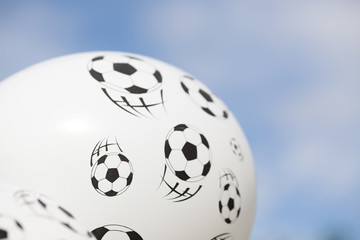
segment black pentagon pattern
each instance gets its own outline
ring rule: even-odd
[[[134,85],[133,86],[126,88],[125,88],[128,92],[138,94],[146,93],[148,90]]]
[[[107,192],[106,191],[105,195],[111,197],[118,195],[116,194],[118,193],[113,190],[111,190]]]
[[[129,76],[133,74],[137,71],[133,66],[127,63],[114,63],[113,66],[114,70],[118,72],[122,73],[126,75],[130,75]]]
[[[201,139],[202,143],[203,144],[208,148],[209,148],[209,144],[207,140],[203,134],[200,134]]]
[[[127,179],[127,185],[129,186],[131,183],[133,179],[133,173],[130,173],[130,174]]]
[[[202,107],[203,111],[204,111],[210,115],[214,117],[216,117],[216,116],[210,109],[206,107]]]
[[[234,199],[233,198],[229,198],[227,205],[229,209],[229,210],[233,210],[235,206],[234,207],[235,203],[234,205]]]
[[[180,124],[174,127],[174,131],[183,131],[189,127],[184,124]]]
[[[189,90],[187,86],[182,82],[181,81],[181,85],[184,91],[188,94],[189,94]]]
[[[97,240],[101,240],[108,231],[109,233],[109,230],[105,227],[101,227],[94,229],[92,232],[92,233],[96,238]]]
[[[213,102],[213,100],[211,96],[206,92],[204,90],[200,89],[199,92],[201,96],[209,102]]]
[[[103,155],[105,156],[100,157],[98,161],[97,160],[98,164],[103,164],[105,161],[107,157],[107,155]]]
[[[90,69],[89,72],[93,78],[97,80],[99,82],[105,82],[105,80],[102,74],[98,72],[93,69]]]
[[[226,118],[224,119],[228,118],[228,114],[227,111],[223,111],[223,118]]]
[[[98,183],[98,181],[95,177],[94,175],[91,179],[92,184],[95,189],[98,189],[99,188]]]
[[[156,72],[153,74],[155,78],[156,78],[159,83],[163,82],[162,81],[162,77],[159,71],[157,69]]]
[[[202,175],[205,176],[209,173],[211,166],[211,162],[209,162],[205,164],[203,170]]]
[[[127,232],[127,234],[131,240],[143,240],[143,238],[136,232],[134,231],[130,231],[132,232]]]
[[[127,157],[121,154],[118,154],[118,155],[121,160],[121,161],[129,163],[129,161]]]
[[[231,219],[227,218],[225,218],[225,222],[229,224],[231,223]]]
[[[8,238],[8,234],[6,230],[0,229],[0,239],[7,239]]]
[[[238,196],[239,195],[240,197],[240,192],[238,188],[236,188],[236,192]]]
[[[112,168],[108,169],[108,170],[106,174],[106,179],[110,182],[112,183],[116,181],[120,176],[118,170],[115,168]]]
[[[93,62],[96,61],[104,59],[104,56],[99,56],[92,59]]]
[[[197,147],[194,145],[188,142],[186,142],[182,149],[182,151],[185,157],[188,161],[192,160],[197,159]]]
[[[90,69],[89,71],[92,77],[98,81],[99,82],[105,82],[105,79],[104,79],[102,74],[98,72],[93,69]],[[92,61],[93,62],[100,60],[103,60],[104,58],[104,56],[100,56],[93,58]]]
[[[176,170],[175,175],[181,179],[182,180],[186,181],[190,179],[190,175],[189,177],[188,174],[184,171],[177,171]]]
[[[168,139],[165,141],[165,148],[164,146],[165,153],[165,157],[168,158],[169,158],[171,151],[171,149]]]

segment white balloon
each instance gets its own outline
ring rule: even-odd
[[[49,198],[41,194],[28,190],[6,184],[0,184],[0,239],[9,240],[57,240],[61,239],[66,240],[94,240],[96,239],[90,232],[79,226],[73,215]]]
[[[249,239],[254,218],[256,202],[256,188],[253,162],[248,143],[242,130],[235,118],[220,99],[215,96],[205,85],[189,74],[166,63],[150,58],[134,54],[117,52],[90,52],[61,57],[38,64],[14,75],[0,83],[0,181],[26,186],[55,197],[66,205],[100,239],[173,239]]]

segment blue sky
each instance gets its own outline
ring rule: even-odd
[[[331,232],[345,239],[360,239],[360,123],[360,5],[358,1],[345,0],[341,1],[284,1],[280,0],[268,1],[111,1],[21,1],[0,1],[0,80],[37,62],[69,53],[98,50],[111,50],[138,53],[166,61],[191,73],[206,84],[224,101],[237,117],[249,140],[254,157],[258,182],[258,209],[251,240],[274,239],[307,240],[330,239]]]

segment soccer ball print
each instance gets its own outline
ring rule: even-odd
[[[230,140],[230,147],[233,153],[236,157],[238,160],[242,161],[244,157],[243,156],[240,144],[236,138],[232,137]]]
[[[142,240],[143,238],[135,231],[127,227],[121,225],[115,224],[110,224],[94,229],[92,232],[97,239],[100,240]]]
[[[205,112],[211,116],[221,119],[228,119],[228,113],[224,104],[204,85],[196,79],[187,75],[183,75],[180,81],[182,88],[187,95],[191,98],[193,102],[197,105]]]
[[[165,142],[165,156],[167,165],[176,176],[183,181],[194,182],[200,181],[202,179],[209,173],[211,166],[211,156],[209,144],[205,136],[193,127],[185,124],[179,124],[170,131]]]
[[[167,188],[166,198],[175,202],[181,202],[189,199],[195,196],[199,192],[202,187],[201,180],[207,176],[211,168],[211,153],[209,143],[203,134],[192,126],[185,124],[178,124],[170,130],[165,140],[164,153],[166,161],[162,178],[159,188],[163,185]]]
[[[222,217],[227,224],[231,224],[235,222],[239,217],[241,209],[241,197],[240,192],[238,188],[238,182],[236,177],[234,173],[230,170],[226,169],[223,174],[220,178],[220,187],[221,185],[219,204],[219,210]]]
[[[0,202],[0,239],[9,240],[43,240],[47,239],[52,240],[64,239],[68,240],[72,239],[77,240],[95,240],[95,237],[88,231],[78,224],[73,215],[58,204],[41,194],[10,185],[0,184],[0,193],[1,197]]]
[[[256,193],[254,168],[249,146],[242,130],[232,113],[209,88],[185,71],[158,60],[136,54],[117,52],[87,52],[53,59],[29,68],[0,83],[0,138],[1,154],[0,181],[18,185],[25,183],[26,188],[39,190],[43,194],[33,194],[24,190],[14,192],[11,199],[20,209],[40,222],[54,227],[45,230],[56,229],[68,235],[55,240],[71,240],[95,238],[106,240],[208,239],[222,240],[249,239],[255,213]],[[31,226],[21,217],[0,211],[1,216],[10,216],[21,224],[26,236]],[[77,221],[90,230],[92,234],[78,226]],[[55,204],[45,196],[50,196],[62,205]],[[240,155],[247,160],[241,162]]]
[[[119,195],[126,191],[130,185],[132,181],[133,177],[133,169],[131,163],[128,159],[123,153],[118,143],[116,138],[111,142],[109,138],[101,140],[97,143],[93,151],[91,159],[91,164],[92,168],[91,175],[91,182],[96,191],[101,194],[105,196],[111,197]]]
[[[47,219],[51,221],[57,222],[69,230],[83,235],[88,235],[88,232],[84,231],[79,225],[72,214],[64,208],[45,196],[44,195],[27,190],[18,190],[14,195],[14,199],[18,206],[22,208],[26,211],[27,210],[31,211],[35,215],[39,217]]]
[[[162,108],[164,104],[163,93],[161,88],[162,84],[162,75],[153,65],[137,57],[129,56],[115,56],[103,55],[94,57],[89,63],[88,66],[89,72],[92,77],[101,84],[104,93],[112,102],[125,111],[136,116],[152,116],[153,114],[152,110]]]

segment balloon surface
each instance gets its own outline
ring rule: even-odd
[[[0,181],[28,187],[53,197],[65,204],[98,239],[109,240],[122,239],[147,240],[170,239],[174,240],[193,239],[249,239],[255,213],[256,199],[255,173],[250,149],[244,133],[233,115],[221,100],[196,78],[185,72],[166,63],[140,55],[118,52],[88,52],[60,57],[35,65],[12,76],[0,83]]]
[[[79,226],[73,215],[66,210],[60,205],[43,195],[32,191],[5,184],[0,184],[0,239],[7,240],[86,240],[94,240],[96,239],[90,232]]]

